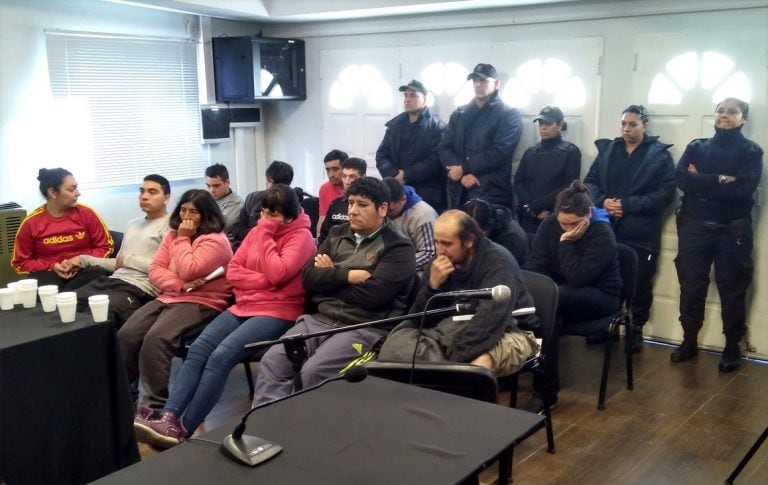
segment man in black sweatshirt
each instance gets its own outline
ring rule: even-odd
[[[499,301],[481,299],[473,315],[465,317],[426,317],[423,332],[417,330],[418,322],[408,321],[397,327],[386,340],[380,352],[380,360],[410,361],[418,338],[420,342],[417,360],[462,362],[483,366],[502,376],[514,373],[537,351],[538,346],[531,330],[538,323],[534,314],[518,320],[510,314],[515,308],[533,307],[533,301],[526,287],[518,264],[508,251],[485,237],[475,221],[466,213],[456,210],[450,210],[440,215],[435,224],[435,238],[438,255],[426,269],[422,286],[411,308],[412,313],[422,311],[429,298],[441,292],[486,288],[504,285],[511,289],[510,298]]]

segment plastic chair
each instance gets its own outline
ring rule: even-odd
[[[563,334],[585,336],[601,330],[606,331],[608,335],[606,341],[598,399],[597,410],[604,410],[608,375],[613,345],[614,340],[618,340],[620,327],[625,326],[625,350],[627,389],[633,390],[632,341],[632,336],[635,329],[632,321],[631,302],[635,292],[637,269],[637,256],[633,249],[627,245],[619,243],[618,247],[620,271],[622,280],[620,308],[616,314],[597,320],[564,326]]]
[[[523,277],[527,288],[533,299],[535,307],[535,312],[539,320],[539,337],[547,338],[551,335],[556,319],[559,293],[557,284],[548,276],[526,270],[522,270]],[[498,378],[499,385],[503,390],[510,390],[510,407],[517,408],[517,398],[519,375],[525,372],[542,374],[546,357],[545,353],[541,352],[527,361],[520,370],[512,375]],[[549,392],[544,392],[544,410],[547,441],[547,450],[550,454],[555,452],[555,447],[549,399]]]

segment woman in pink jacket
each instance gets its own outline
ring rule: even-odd
[[[161,448],[168,448],[185,440],[200,424],[219,399],[230,370],[247,356],[245,344],[279,338],[304,311],[305,292],[301,282],[301,269],[315,253],[316,248],[309,229],[311,220],[301,209],[295,192],[287,185],[277,184],[267,190],[262,201],[261,215],[257,225],[250,231],[237,251],[227,271],[227,280],[233,285],[236,303],[216,318],[193,343],[175,382],[173,391],[159,417],[148,415],[146,408],[133,424],[139,440]]]
[[[210,321],[228,306],[232,287],[224,277],[209,279],[205,277],[218,268],[226,268],[232,257],[231,247],[223,230],[226,223],[213,197],[205,190],[192,189],[183,194],[170,217],[170,230],[163,240],[149,268],[149,279],[159,292],[158,297],[135,311],[118,332],[121,352],[125,361],[130,383],[136,383],[140,375],[147,394],[148,407],[161,409],[168,397],[168,385],[172,358],[185,333]]]

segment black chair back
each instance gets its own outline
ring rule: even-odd
[[[301,202],[302,209],[303,209],[310,219],[311,223],[310,226],[310,230],[313,236],[313,237],[317,237],[316,229],[319,218],[319,198],[311,196],[305,194],[305,198]]]
[[[533,299],[536,310],[536,314],[539,319],[539,323],[541,335],[538,337],[548,337],[551,333],[554,327],[557,316],[558,296],[558,288],[556,284],[552,279],[545,275],[526,270],[522,270],[523,277],[527,288]]]
[[[462,364],[440,363],[426,363],[418,362],[413,371],[413,384],[419,386],[452,394],[492,403],[497,403],[498,395],[498,387],[496,379],[492,372],[485,368],[477,366]],[[365,364],[369,375],[405,383],[409,383],[411,379],[411,363],[370,361]]]
[[[111,257],[116,257],[121,248],[124,234],[122,232],[110,230],[109,232],[111,237],[113,240],[113,246],[114,248]]]

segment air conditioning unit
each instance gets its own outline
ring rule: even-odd
[[[0,209],[0,285],[4,286],[9,282],[17,280],[18,276],[11,266],[15,236],[19,228],[27,213],[24,209],[15,208],[13,209]]]

